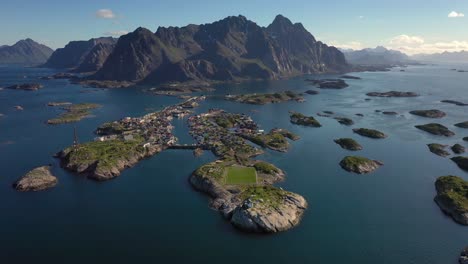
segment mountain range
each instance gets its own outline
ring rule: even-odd
[[[381,46],[374,48],[368,48],[360,50],[342,50],[348,62],[355,65],[392,65],[405,64],[411,62],[411,58],[405,54],[399,51],[391,50]]]
[[[11,46],[4,45],[0,47],[0,64],[16,64],[37,65],[46,62],[53,52],[52,49],[42,44],[40,44],[28,38],[17,42]]]
[[[447,52],[431,54],[419,54],[412,56],[413,59],[422,61],[433,62],[468,62],[468,51],[461,51],[457,52]]]
[[[117,39],[110,37],[102,37],[100,38],[95,38],[85,41],[71,41],[63,48],[59,48],[54,52],[43,66],[43,67],[63,69],[69,69],[75,72],[93,72],[98,70],[102,65],[112,51],[117,41]]]
[[[232,16],[213,23],[180,27],[159,27],[155,33],[140,27],[133,32],[120,37],[114,46],[114,40],[107,39],[103,44],[102,39],[93,39],[86,42],[70,42],[64,49],[58,49],[44,66],[58,68],[72,68],[76,71],[97,71],[88,79],[98,81],[112,81],[151,84],[186,82],[238,81],[256,79],[277,79],[311,73],[342,72],[348,70],[349,66],[342,52],[317,40],[299,23],[294,23],[279,14],[268,27],[262,27],[242,16]]]

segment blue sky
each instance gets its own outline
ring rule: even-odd
[[[88,0],[75,1],[29,0],[6,1],[0,5],[0,44],[12,44],[18,40],[28,37],[55,48],[63,47],[69,40],[79,40],[131,31],[142,26],[154,31],[160,26],[183,26],[190,23],[198,24],[212,22],[228,16],[241,14],[263,26],[267,26],[277,14],[282,14],[295,22],[301,22],[318,39],[337,46],[359,48],[381,45],[401,50],[410,53],[468,49],[468,0],[391,0],[361,0],[345,1],[329,0],[325,1],[309,0],[238,0],[234,1],[210,0],[199,1],[175,0],[92,1]],[[99,17],[96,12],[102,9],[111,10],[100,14],[107,14],[107,18]]]

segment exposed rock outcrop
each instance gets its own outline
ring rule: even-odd
[[[338,139],[335,139],[334,142],[344,149],[354,151],[362,150],[363,148],[358,142],[353,139],[349,138],[342,138]]]
[[[437,204],[443,212],[450,216],[457,222],[463,225],[468,225],[468,182],[459,177],[455,176],[444,176],[438,178],[435,184],[437,194],[434,199]]]
[[[382,139],[387,137],[387,135],[382,132],[378,131],[378,130],[362,128],[355,128],[357,129],[353,129],[353,132],[366,137],[378,139]]]
[[[43,87],[41,84],[35,83],[27,83],[25,84],[19,84],[6,87],[5,89],[18,90],[35,91],[36,91],[42,88]]]
[[[33,169],[29,172],[12,185],[17,191],[39,191],[47,189],[55,186],[58,182],[57,178],[51,174],[49,166],[44,166]]]
[[[450,153],[445,150],[447,147],[448,146],[439,144],[435,143],[431,143],[433,144],[428,144],[428,147],[431,152],[439,156],[444,157],[450,156]]]
[[[450,137],[455,135],[455,133],[451,131],[446,127],[440,124],[434,123],[429,123],[431,124],[420,125],[414,126],[417,128],[424,131],[429,133],[435,135]]]
[[[436,109],[433,109],[429,110],[418,110],[410,111],[410,114],[428,118],[441,118],[446,116],[446,113],[442,111]]]
[[[347,156],[340,162],[340,166],[345,170],[359,174],[366,174],[372,172],[376,170],[381,166],[383,165],[383,163],[379,161],[375,160],[371,160],[367,158],[363,157],[353,156]]]
[[[390,91],[388,92],[373,92],[367,93],[367,96],[376,97],[415,97],[419,96],[419,95],[413,92],[406,92],[394,91]]]

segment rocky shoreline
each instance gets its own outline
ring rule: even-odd
[[[52,174],[49,166],[43,166],[34,169],[30,171],[13,184],[13,188],[14,188],[18,191],[24,192],[29,191],[40,191],[54,187],[58,182],[57,178],[54,176]]]
[[[249,117],[245,115],[227,113],[226,111],[212,109],[207,113],[203,113],[189,118],[190,133],[195,140],[206,149],[210,149],[220,159],[214,162],[203,165],[192,173],[189,180],[195,189],[209,195],[212,199],[210,206],[221,213],[232,225],[245,232],[274,233],[287,230],[299,224],[301,218],[307,207],[307,201],[301,196],[273,186],[274,183],[284,180],[285,175],[283,171],[269,163],[250,159],[262,153],[245,142],[248,140],[260,146],[281,152],[287,151],[289,144],[285,138],[298,141],[299,137],[284,129],[273,129],[267,134],[259,132],[257,124]],[[241,173],[230,173],[233,169],[237,170],[242,169]],[[254,177],[248,177],[252,170],[256,172]]]
[[[434,200],[443,212],[453,218],[453,220],[460,224],[464,225],[468,225],[468,182],[459,177],[455,176],[442,176],[444,177],[439,177],[435,183],[437,194],[434,199]]]

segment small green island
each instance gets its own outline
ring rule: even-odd
[[[455,144],[451,147],[452,151],[456,154],[461,154],[465,153],[466,150],[465,147],[457,143],[458,144]]]
[[[54,187],[58,182],[57,178],[54,176],[52,174],[49,166],[42,166],[34,169],[30,171],[14,183],[12,187],[21,192],[34,191],[40,191],[48,189]]]
[[[345,170],[351,172],[359,174],[365,174],[370,173],[376,170],[381,166],[383,165],[383,163],[379,161],[375,160],[371,160],[367,158],[358,156],[347,156],[340,162],[340,166]]]
[[[467,129],[468,127],[468,121],[464,121],[466,122],[463,122],[455,124],[456,127],[463,128]]]
[[[464,225],[468,225],[468,182],[464,180],[460,177],[454,176],[443,176],[439,177],[435,183],[437,194],[434,199],[437,204],[444,213],[450,216],[458,223]]]
[[[355,128],[357,129],[353,129],[353,132],[362,136],[377,139],[382,139],[387,137],[387,135],[377,130],[364,128]]]
[[[468,157],[456,156],[458,157],[454,157],[450,159],[457,164],[462,170],[468,171]]]
[[[307,116],[301,113],[291,111],[290,114],[290,122],[297,125],[315,127],[320,127],[322,126],[315,118],[311,116]]]
[[[431,152],[439,156],[444,157],[450,156],[450,153],[445,150],[447,147],[448,146],[436,143],[432,143],[427,145],[430,151]]]
[[[334,119],[338,121],[338,123],[342,124],[343,125],[350,126],[354,125],[354,121],[352,119],[345,117],[335,117]]]
[[[442,118],[446,116],[446,113],[442,111],[435,109],[432,109],[428,110],[418,110],[410,111],[410,114],[428,118]]]
[[[253,94],[231,95],[226,95],[225,98],[227,100],[232,101],[249,104],[262,105],[273,103],[277,103],[289,101],[294,100],[302,103],[305,99],[301,95],[291,91],[280,92],[267,94],[259,94],[255,93]]]
[[[455,135],[455,133],[451,131],[446,127],[440,124],[436,123],[429,123],[431,124],[419,125],[414,126],[419,129],[429,133],[435,135],[450,137]]]
[[[65,112],[61,114],[56,118],[47,120],[47,124],[54,125],[60,124],[77,122],[91,115],[90,110],[95,109],[101,107],[101,105],[92,103],[88,103],[70,104],[66,102],[62,102],[58,103],[49,103],[49,105],[56,106],[65,106],[62,108]]]
[[[351,138],[342,138],[338,139],[335,139],[334,142],[344,149],[354,151],[358,151],[363,149],[363,148],[358,142]]]

